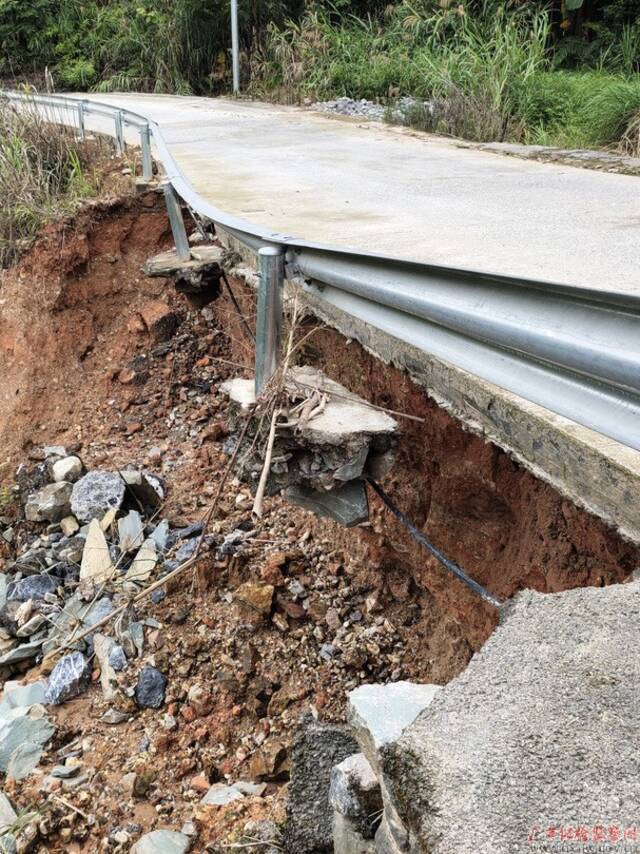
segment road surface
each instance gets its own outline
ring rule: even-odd
[[[292,237],[398,257],[624,293],[640,295],[640,179],[567,166],[543,164],[456,146],[454,141],[370,122],[331,116],[306,109],[224,99],[132,94],[93,95],[92,100],[128,108],[158,122],[175,160],[199,194],[225,212]]]

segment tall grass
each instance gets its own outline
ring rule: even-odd
[[[419,101],[405,115],[408,122],[423,129],[480,141],[505,140],[579,146],[623,146],[628,151],[636,150],[640,109],[640,83],[633,69],[638,53],[640,27],[625,27],[621,42],[609,51],[608,61],[617,73],[555,71],[551,49],[550,24],[547,12],[528,5],[485,0],[473,10],[442,0],[438,6],[426,0],[407,0],[388,8],[385,19],[360,19],[353,16],[336,16],[319,7],[309,10],[299,21],[270,27],[264,46],[254,57],[252,68],[252,93],[288,102],[348,96],[392,103],[401,96],[412,96]]]
[[[0,209],[0,268],[10,266],[29,245],[44,221],[73,209],[78,199],[92,192],[93,187],[87,171],[87,152],[68,130],[46,121],[38,112],[27,107],[17,107],[5,100],[0,100],[0,195],[2,202]]]

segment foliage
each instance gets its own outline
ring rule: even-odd
[[[10,102],[0,100],[0,192],[3,202],[0,212],[0,268],[12,263],[23,249],[32,241],[42,223],[53,216],[71,210],[78,199],[89,194],[93,188],[87,172],[87,153],[83,145],[75,140],[70,132],[55,124],[46,121],[37,111],[26,108],[17,108]]]

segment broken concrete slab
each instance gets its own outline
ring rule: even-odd
[[[223,251],[220,247],[212,245],[192,246],[189,260],[181,260],[174,249],[149,258],[144,267],[145,274],[152,277],[170,277],[174,279],[176,288],[179,292],[199,294],[208,291],[212,291],[214,296],[219,292],[219,283],[222,272],[221,264]]]
[[[292,485],[306,491],[332,492],[374,470],[377,477],[391,465],[396,441],[397,423],[390,415],[372,406],[313,367],[296,367],[289,370],[285,384],[290,403],[289,415],[278,424],[266,492],[273,494]],[[235,378],[223,384],[220,389],[229,395],[231,403],[230,427],[236,432],[244,427],[246,409],[255,399],[252,379]],[[254,484],[258,478],[264,465],[264,443],[254,443],[254,450],[248,460],[245,455],[240,477]],[[358,513],[362,513],[364,488],[360,484],[357,497]],[[249,435],[257,428],[258,414],[255,426],[249,428]]]
[[[311,715],[306,715],[301,720],[296,731],[291,751],[291,777],[287,804],[286,849],[301,854],[318,854],[322,852],[333,852],[333,810],[329,802],[330,779],[332,768],[351,755],[358,752],[358,747],[348,728],[340,725],[317,722]]]
[[[595,843],[596,825],[623,829],[637,826],[637,806],[640,802],[640,778],[636,745],[640,738],[640,622],[640,582],[597,588],[586,588],[551,594],[524,591],[502,609],[501,624],[462,674],[442,689],[432,704],[406,729],[399,740],[383,749],[383,766],[390,796],[402,819],[423,849],[436,854],[487,851],[503,854],[548,843],[547,828],[553,828],[556,840],[578,821],[588,826],[587,841]]]
[[[347,718],[366,757],[377,774],[380,774],[380,752],[382,748],[398,739],[406,727],[411,724],[422,711],[427,708],[442,690],[441,686],[429,684],[422,684],[404,681],[385,684],[363,684],[351,692],[348,697]]]
[[[94,519],[101,519],[110,510],[120,508],[125,495],[126,485],[119,473],[98,470],[89,472],[74,484],[71,495],[71,510],[74,516],[81,522],[89,522]]]

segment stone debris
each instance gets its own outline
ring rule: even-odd
[[[45,745],[54,733],[54,727],[45,715],[38,715],[37,710],[42,707],[35,706],[30,708],[22,707],[15,709],[8,715],[0,720],[0,771],[8,775],[11,768],[13,779],[21,779],[29,774],[37,765]]]
[[[82,474],[83,468],[82,462],[78,456],[69,456],[55,461],[52,466],[52,475],[54,482],[64,482],[73,483],[77,481]]]
[[[130,510],[128,514],[118,520],[118,531],[119,543],[121,551],[125,553],[140,548],[144,540],[144,524],[141,516],[139,512],[135,510]]]
[[[158,709],[164,704],[167,681],[166,677],[158,670],[151,666],[147,665],[141,670],[135,690],[135,698],[137,705],[141,708],[147,708]]]
[[[342,821],[337,822],[341,833],[348,829],[355,835],[371,839],[377,824],[376,818],[382,813],[382,798],[380,784],[374,771],[364,754],[358,753],[349,757],[331,770],[329,801],[334,810],[342,818],[348,820],[348,826]],[[334,842],[335,838],[335,816],[334,818]]]
[[[156,830],[142,836],[131,848],[131,854],[186,854],[189,850],[191,842],[188,836],[179,832],[168,830]]]
[[[112,638],[96,632],[93,637],[93,644],[96,657],[100,665],[100,679],[103,695],[106,701],[110,702],[116,699],[119,695],[119,689],[117,679],[116,671],[111,663],[111,656],[116,646],[115,642]]]
[[[57,705],[80,694],[88,686],[91,671],[88,661],[82,653],[76,651],[63,656],[55,666],[49,677],[45,697],[45,702],[52,705]]]
[[[108,581],[113,577],[115,570],[112,563],[111,554],[104,534],[97,519],[91,519],[83,551],[79,577],[81,581],[90,581],[96,584]]]
[[[69,514],[73,486],[69,483],[63,482],[61,483],[50,483],[37,492],[28,497],[25,507],[25,515],[28,521],[37,522],[58,522]]]
[[[209,789],[202,799],[201,804],[207,806],[224,806],[236,800],[242,799],[245,796],[235,787],[222,784],[213,784]]]
[[[148,580],[155,568],[158,560],[155,541],[154,539],[147,539],[142,545],[138,551],[131,565],[124,576],[126,580],[140,583]]]
[[[126,484],[119,473],[104,471],[90,471],[73,485],[71,495],[71,510],[74,516],[81,522],[89,522],[94,519],[102,519],[109,510],[117,510],[121,506],[125,496]]]

